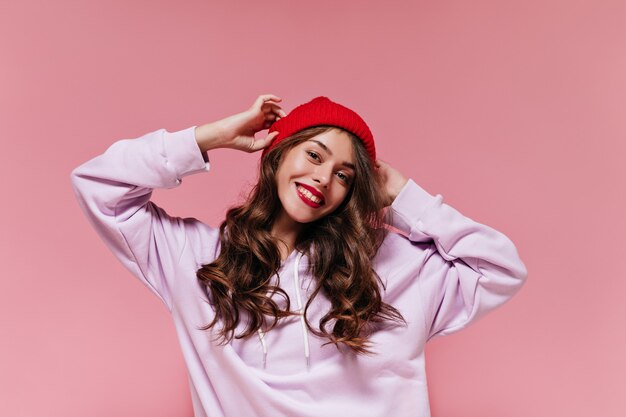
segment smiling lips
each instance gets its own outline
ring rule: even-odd
[[[317,208],[322,206],[325,202],[323,195],[318,191],[312,187],[302,184],[296,182],[296,189],[299,196],[306,204],[312,207]]]

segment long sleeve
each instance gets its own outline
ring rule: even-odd
[[[452,333],[462,329],[488,312],[505,303],[522,287],[527,277],[527,271],[512,241],[502,233],[488,226],[476,222],[444,203],[441,194],[432,196],[410,178],[392,204],[392,226],[406,234],[410,241],[416,243],[431,243],[425,258],[416,275],[429,331],[427,339]]]
[[[195,138],[195,126],[183,130],[171,133],[163,129],[148,133],[138,138],[120,140],[112,144],[105,152],[74,169],[70,177],[75,194],[82,209],[98,234],[121,263],[138,278],[172,310],[171,295],[168,286],[184,247],[190,238],[197,239],[203,224],[193,218],[172,217],[150,200],[153,189],[162,188],[167,189],[179,186],[185,176],[210,170],[208,154],[200,151]]]

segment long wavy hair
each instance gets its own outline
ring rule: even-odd
[[[235,338],[246,338],[259,329],[267,331],[275,327],[280,319],[299,314],[291,311],[288,294],[279,287],[281,258],[275,239],[271,234],[273,222],[281,204],[277,192],[276,173],[284,155],[295,146],[333,128],[350,135],[355,157],[355,175],[349,191],[341,205],[333,212],[304,226],[296,240],[295,249],[309,253],[309,269],[316,281],[316,286],[305,306],[304,315],[307,328],[319,337],[326,337],[339,348],[342,343],[358,354],[371,354],[369,336],[378,323],[389,321],[407,323],[397,309],[382,301],[380,288],[386,287],[372,266],[372,261],[388,232],[385,225],[387,219],[383,190],[369,157],[360,139],[349,131],[333,126],[315,126],[301,131],[280,142],[260,161],[259,179],[244,203],[229,209],[220,227],[220,254],[213,262],[204,265],[196,272],[199,283],[205,287],[208,300],[215,312],[213,321],[200,329],[207,330],[221,321],[223,327],[216,333],[224,344]],[[319,330],[313,327],[305,315],[312,301],[321,291],[330,300],[331,308],[319,321]],[[233,335],[244,314],[247,322],[246,330],[238,335]],[[277,294],[285,299],[286,309],[282,310],[272,297]],[[276,274],[277,285],[271,285],[271,279]],[[271,325],[267,328],[267,318],[271,319]]]

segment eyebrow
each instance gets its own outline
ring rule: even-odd
[[[326,145],[319,141],[314,139],[310,139],[308,140],[316,143],[329,154],[332,156],[333,154],[332,152]],[[355,165],[349,162],[343,160],[342,165],[343,165],[352,169],[352,170],[356,170]]]

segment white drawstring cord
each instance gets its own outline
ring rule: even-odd
[[[299,252],[296,258],[294,270],[294,283],[298,305],[298,311],[300,315],[302,330],[304,346],[305,357],[307,369],[309,369],[310,365],[310,350],[308,336],[308,329],[307,329],[304,315],[302,299],[301,298],[299,276],[299,263],[302,256],[302,252]]]
[[[299,272],[299,264],[303,253],[299,252],[295,260],[294,273],[294,282],[298,306],[297,312],[300,314],[300,322],[302,327],[302,331],[304,344],[305,361],[308,371],[310,368],[310,350],[308,334],[303,309],[303,304],[300,291]],[[263,353],[263,368],[266,369],[267,350],[267,346],[264,339],[265,333],[260,329],[257,330],[262,345]]]
[[[266,343],[264,339],[264,333],[259,327],[258,331],[259,337],[262,345],[263,353],[263,367],[265,370],[266,366],[267,352],[267,348]]]

